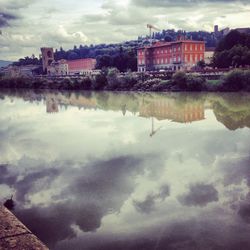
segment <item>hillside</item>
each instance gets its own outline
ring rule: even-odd
[[[3,67],[7,66],[13,62],[9,61],[0,60],[0,68]]]

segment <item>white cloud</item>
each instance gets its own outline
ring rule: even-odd
[[[146,27],[146,23],[151,23],[162,29],[174,28],[178,29],[195,30],[212,30],[213,25],[216,23],[222,28],[228,26],[233,27],[244,27],[248,26],[247,20],[250,14],[250,5],[249,1],[225,1],[221,0],[215,1],[204,0],[197,3],[197,1],[185,1],[178,0],[170,3],[170,1],[130,0],[92,0],[82,1],[74,0],[70,1],[62,0],[56,0],[52,2],[48,0],[35,1],[27,0],[0,0],[0,24],[2,20],[2,28],[3,34],[0,38],[0,59],[9,59],[14,60],[35,53],[37,56],[40,52],[40,47],[44,45],[58,47],[62,46],[66,49],[72,48],[74,45],[119,42],[132,39],[136,39],[138,35],[145,35],[149,32]]]

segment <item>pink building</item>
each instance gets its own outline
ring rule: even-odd
[[[198,61],[204,60],[205,45],[204,41],[198,41],[186,40],[182,39],[174,42],[158,42],[154,44],[140,48],[138,50],[138,71],[141,72],[155,70],[172,70],[189,69],[196,65]]]
[[[90,75],[94,74],[98,70],[95,70],[96,64],[96,59],[88,58],[85,59],[69,60],[67,60],[63,59],[58,61],[54,61],[48,66],[47,71],[48,75],[62,76],[67,75]]]
[[[91,58],[87,58],[85,59],[69,60],[65,63],[68,65],[68,74],[84,74],[89,71],[93,71],[95,69],[96,63],[96,59]]]

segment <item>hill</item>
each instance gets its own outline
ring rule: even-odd
[[[0,60],[0,68],[3,67],[4,67],[9,65],[13,62],[9,61]]]

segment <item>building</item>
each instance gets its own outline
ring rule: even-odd
[[[9,77],[31,77],[35,75],[36,75],[36,71],[39,69],[39,65],[29,65],[17,66],[9,65],[9,66],[2,68],[1,68],[0,72],[5,75]]]
[[[151,45],[139,48],[137,52],[138,68],[139,72],[151,71],[160,70],[169,70],[173,71],[180,70],[188,70],[195,66],[199,61],[204,60],[205,45],[204,41],[199,41],[187,40],[183,39],[173,42],[157,42]]]
[[[95,69],[96,65],[96,59],[90,58],[71,60],[66,60],[64,59],[57,61],[54,60],[54,55],[53,48],[47,48],[43,47],[45,48],[41,48],[42,55],[43,71],[46,74],[53,76],[77,75],[91,75],[96,73],[94,69]]]
[[[42,59],[43,67],[43,71],[46,75],[48,71],[48,68],[54,60],[54,57],[53,48],[43,47],[42,49],[41,47]]]
[[[215,48],[213,47],[206,47],[204,55],[204,60],[206,64],[211,64],[212,62],[215,51]]]
[[[184,103],[180,104],[176,100],[172,99],[159,99],[157,100],[153,100],[149,103],[140,105],[139,110],[140,116],[148,118],[153,117],[160,121],[161,120],[170,120],[174,122],[183,123],[189,123],[197,121],[204,120],[205,118],[205,111],[204,104],[199,102],[188,103]]]
[[[216,34],[216,36],[219,32],[219,26],[218,25],[214,25],[214,34]]]
[[[71,75],[87,75],[91,74],[94,69],[95,69],[96,65],[96,59],[90,58],[86,58],[86,59],[68,60],[66,63],[68,67],[68,74]]]

